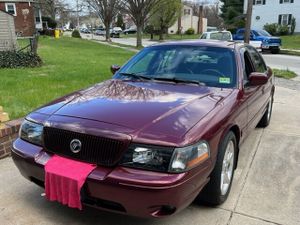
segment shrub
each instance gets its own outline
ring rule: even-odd
[[[275,23],[269,24],[268,23],[264,25],[264,30],[265,30],[272,35],[276,35],[277,33],[278,28],[278,24]]]
[[[1,52],[0,53],[0,68],[11,68],[30,67],[38,67],[42,65],[42,61],[40,57],[37,55],[30,52],[26,52],[8,51],[3,51]]]
[[[291,32],[289,33],[294,34],[295,29],[296,25],[296,20],[294,16],[291,21]]]
[[[49,36],[54,37],[54,34],[55,30],[51,29],[46,29],[48,30],[44,30],[44,35],[45,35]]]
[[[72,37],[77,38],[81,38],[80,32],[78,30],[74,30],[72,33]]]
[[[190,35],[196,34],[195,33],[195,32],[194,28],[189,28],[185,33],[185,34]]]
[[[279,25],[277,30],[277,34],[280,35],[288,35],[289,33],[289,27],[286,25]]]

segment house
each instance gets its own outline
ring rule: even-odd
[[[181,27],[183,33],[187,31],[189,28],[193,28],[197,33],[198,29],[199,17],[193,15],[193,9],[191,6],[184,4],[183,7],[181,15],[181,18],[178,19],[173,26],[169,28],[169,33],[176,33],[178,32],[178,28]],[[203,18],[202,25],[202,31],[200,31],[201,33],[206,31],[207,27],[207,19],[205,18]]]
[[[0,10],[0,51],[11,50],[15,49],[16,45],[15,25],[14,24],[14,17],[10,14]]]
[[[263,29],[264,25],[268,23],[277,23],[283,25],[291,25],[291,20],[293,16],[296,20],[296,25],[295,32],[300,32],[300,0],[253,0],[253,11],[251,24],[252,28],[257,29]],[[248,0],[244,0],[244,13],[246,13]]]
[[[15,29],[16,32],[18,36],[32,36],[36,31],[36,25],[42,28],[42,24],[41,13],[40,9],[35,6],[34,4],[34,0],[0,0],[0,10],[4,11],[10,14],[14,17]]]

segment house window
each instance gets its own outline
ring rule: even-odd
[[[16,7],[15,3],[5,3],[6,12],[15,16],[17,15],[16,11]]]
[[[280,0],[280,4],[285,3],[293,3],[295,1],[293,0]]]
[[[190,15],[191,13],[191,9],[184,9],[184,15]]]
[[[281,14],[280,16],[279,14],[279,19],[278,24],[283,25],[290,25],[291,23],[292,14]]]
[[[253,5],[265,5],[266,4],[266,0],[253,0]]]

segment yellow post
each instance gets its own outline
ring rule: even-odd
[[[57,39],[60,37],[60,32],[57,28],[54,32],[56,40]]]
[[[9,117],[7,113],[3,112],[3,108],[4,107],[0,106],[0,123],[9,121]]]

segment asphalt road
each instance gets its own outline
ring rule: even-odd
[[[298,78],[297,78],[300,82],[300,56],[285,55],[279,54],[273,54],[263,53],[263,56],[268,66],[272,67],[270,68],[284,69],[288,69],[298,74]]]
[[[281,87],[276,87],[275,99],[271,124],[265,129],[255,129],[241,147],[238,167],[235,173],[232,189],[227,202],[218,207],[212,208],[193,204],[178,214],[164,219],[156,220],[146,220],[100,211],[90,208],[86,208],[82,211],[71,209],[54,202],[50,202],[40,195],[45,191],[22,177],[10,158],[0,160],[0,225],[57,225],[70,224],[79,225],[83,224],[116,225],[222,225],[300,225],[300,150],[300,120],[299,113],[300,91]]]

